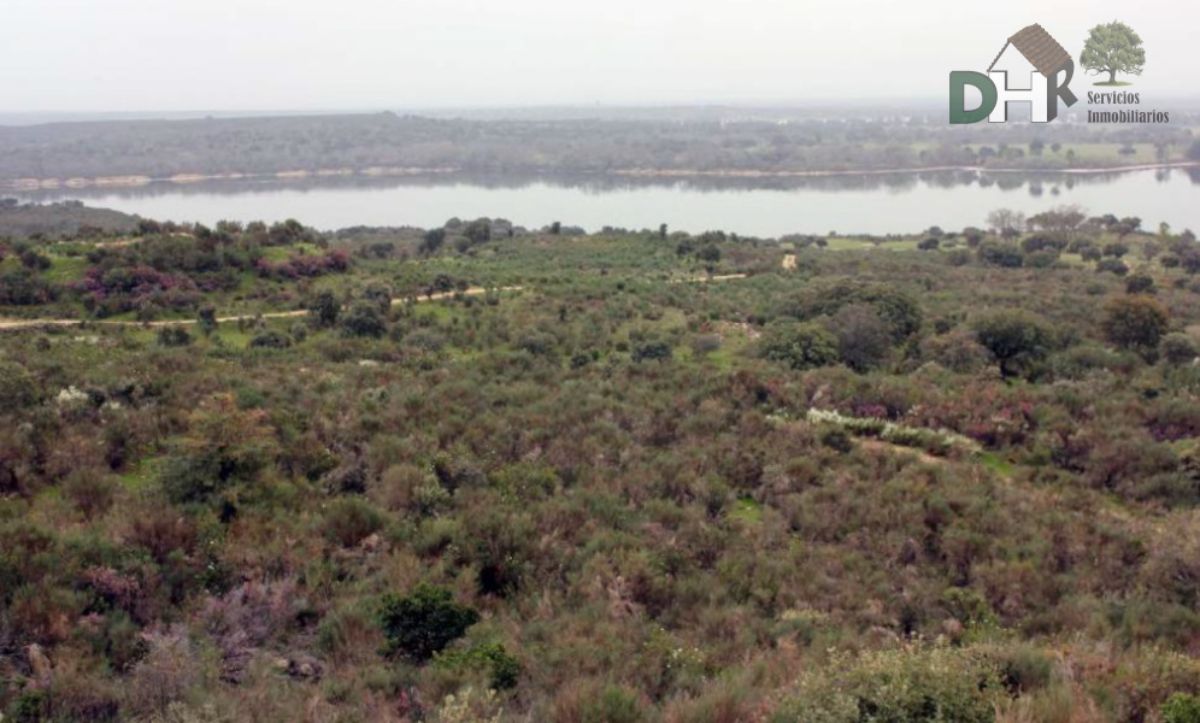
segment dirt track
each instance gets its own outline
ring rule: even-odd
[[[0,319],[0,331],[7,331],[58,326],[78,326],[83,325],[141,327],[153,328],[158,327],[196,325],[199,319],[183,319],[152,321],[122,321],[79,319],[43,319]],[[305,316],[310,312],[302,309],[285,311],[217,317],[218,323],[236,322],[246,320],[288,318]],[[415,297],[418,303],[452,298],[458,295],[475,296],[487,293],[489,289],[481,287],[471,287],[462,291],[441,292]],[[520,285],[490,289],[496,291],[517,291],[525,288]],[[392,299],[392,305],[404,304],[410,297],[399,297]]]
[[[65,327],[86,325],[136,327],[150,328],[174,326],[188,326],[197,324],[199,319],[182,319],[151,321],[123,321],[80,319],[8,319],[0,318],[0,331],[8,331],[59,326]],[[438,292],[415,297],[415,302],[420,303],[453,298],[458,295],[477,296],[492,291],[518,291],[526,288],[518,285],[490,289],[482,287],[470,287],[461,291]],[[217,317],[218,323],[225,323],[261,319],[271,319],[301,317],[309,314],[306,309],[249,314]],[[671,283],[702,283],[719,282],[748,278],[746,273],[729,274],[697,277],[676,280]],[[391,300],[392,305],[404,304],[413,297],[396,297]]]

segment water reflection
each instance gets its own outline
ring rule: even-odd
[[[852,232],[880,233],[918,231],[937,223],[946,229],[981,224],[991,210],[1005,206],[1030,214],[1061,204],[1078,204],[1089,212],[1139,216],[1149,223],[1166,221],[1176,228],[1200,228],[1200,167],[1078,174],[1056,172],[1018,173],[962,169],[818,176],[702,175],[683,177],[606,174],[583,175],[490,173],[436,173],[389,177],[355,175],[308,178],[264,178],[186,183],[159,182],[137,187],[45,190],[31,193],[0,193],[40,201],[76,199],[154,218],[211,222],[224,218],[276,220],[292,217],[321,228],[357,225],[434,225],[450,217],[501,216],[527,226],[538,226],[557,220],[596,229],[605,225],[656,228],[660,222],[685,231],[721,228],[747,234],[820,233],[832,228]]]
[[[0,191],[0,195],[37,201],[118,196],[137,199],[166,195],[234,195],[280,191],[308,191],[413,187],[472,186],[487,189],[520,189],[543,185],[580,190],[587,193],[605,193],[651,188],[674,188],[691,191],[718,192],[733,190],[800,190],[830,192],[886,190],[893,192],[907,192],[921,186],[944,189],[971,186],[1012,191],[1027,187],[1031,196],[1041,197],[1048,185],[1053,196],[1081,184],[1105,185],[1136,172],[1067,173],[1063,172],[1004,172],[957,169],[950,170],[801,176],[731,175],[656,175],[596,174],[433,173],[392,176],[347,175],[343,176],[273,177],[209,180],[190,182],[155,181],[141,186],[44,189],[37,191]],[[1153,169],[1155,181],[1167,183],[1178,173],[1200,186],[1200,167]]]

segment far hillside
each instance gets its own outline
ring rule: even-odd
[[[941,110],[850,110],[789,118],[757,114],[718,119],[691,115],[621,119],[574,118],[489,120],[400,116],[394,113],[178,120],[125,120],[0,127],[0,187],[22,188],[17,179],[108,179],[106,183],[135,183],[154,178],[310,172],[328,174],[393,173],[417,170],[602,174],[627,171],[768,172],[888,170],[959,166],[1034,169],[1103,168],[1200,160],[1192,129],[1200,124],[1196,116],[1183,113],[1168,126],[1104,126],[1066,123],[1048,126],[1014,123],[1002,129],[946,125]]]
[[[13,198],[0,198],[0,238],[9,237],[17,238],[41,236],[51,238],[65,235],[107,233],[128,233],[137,227],[138,217],[109,209],[88,207],[77,201],[71,201],[49,204],[23,204]]]

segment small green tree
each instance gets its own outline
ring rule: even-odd
[[[717,263],[721,258],[721,252],[718,246],[711,243],[702,247],[697,251],[696,256],[701,260],[710,263]]]
[[[331,327],[336,324],[340,311],[340,306],[333,292],[327,290],[319,293],[308,306],[311,318],[318,327]]]
[[[345,333],[352,336],[367,336],[377,338],[382,336],[387,330],[386,320],[380,311],[377,303],[369,300],[360,300],[353,303],[341,320],[341,326]]]
[[[424,662],[465,633],[468,628],[480,620],[479,614],[475,610],[455,603],[449,591],[423,584],[414,589],[410,595],[402,597],[391,594],[384,596],[380,616],[380,622],[387,641],[386,653],[393,656],[400,655],[417,662]]]
[[[858,372],[865,372],[881,364],[890,352],[892,339],[888,328],[874,308],[865,304],[851,304],[839,310],[830,321],[830,327],[837,339],[840,358],[848,366]]]
[[[0,415],[19,410],[36,402],[38,397],[38,386],[33,376],[27,371],[25,367],[15,362],[0,360]]]
[[[1108,73],[1109,77],[1107,82],[1096,84],[1117,85],[1116,76],[1118,72],[1135,75],[1141,75],[1145,61],[1145,53],[1141,39],[1133,29],[1121,22],[1113,22],[1092,27],[1079,61],[1083,67],[1095,74]]]
[[[1169,365],[1180,366],[1193,362],[1200,354],[1196,344],[1188,334],[1178,333],[1167,334],[1162,340],[1161,345],[1162,356]]]
[[[488,242],[491,238],[491,226],[488,219],[478,219],[467,224],[463,231],[463,235],[469,240],[472,245],[478,245]]]
[[[778,322],[767,329],[761,342],[760,353],[765,358],[786,363],[793,369],[800,370],[833,364],[838,360],[838,341],[826,328],[815,323]]]
[[[433,254],[444,244],[446,236],[446,232],[444,228],[434,228],[425,232],[419,245],[418,251],[423,254]]]
[[[1156,349],[1162,337],[1167,331],[1170,316],[1164,306],[1153,298],[1143,295],[1130,295],[1112,299],[1106,306],[1102,325],[1106,338],[1116,346],[1127,349],[1148,350]]]
[[[1030,366],[1045,358],[1053,342],[1053,333],[1047,324],[1038,317],[1023,311],[1009,310],[994,313],[978,320],[974,326],[978,342],[989,350],[998,364],[1002,376],[1008,378],[1028,371]]]
[[[207,337],[212,335],[216,330],[218,326],[218,321],[216,315],[216,310],[210,306],[205,306],[198,311],[198,325],[202,333]]]

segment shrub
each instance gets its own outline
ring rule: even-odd
[[[117,485],[109,478],[91,469],[83,468],[70,473],[62,485],[63,494],[74,503],[86,518],[90,519],[107,511],[112,505]]]
[[[467,629],[479,621],[479,614],[473,609],[454,603],[450,591],[422,584],[418,586],[410,595],[402,597],[391,594],[384,596],[381,607],[380,621],[387,643],[385,652],[392,656],[400,655],[419,663],[429,660],[432,656],[463,635]]]
[[[273,461],[278,451],[277,443],[265,423],[265,414],[259,410],[238,410],[232,396],[222,395],[209,399],[188,417],[192,429],[188,435],[178,440],[160,472],[160,484],[173,502],[204,502],[236,483],[255,480],[262,469]]]
[[[426,231],[423,235],[418,250],[420,253],[427,254],[435,253],[444,244],[446,236],[446,232],[444,228],[436,228]]]
[[[1129,247],[1127,244],[1120,242],[1111,242],[1104,245],[1102,251],[1104,256],[1116,258],[1120,258],[1129,253]]]
[[[198,325],[204,335],[209,336],[217,330],[218,322],[215,309],[210,306],[205,306],[198,310]]]
[[[1052,357],[1049,364],[1055,377],[1066,379],[1081,379],[1097,369],[1119,374],[1128,374],[1141,364],[1141,360],[1135,355],[1125,352],[1121,352],[1096,344],[1082,344],[1068,349]]]
[[[1015,649],[1003,651],[999,657],[1001,680],[1011,694],[1017,695],[1045,687],[1050,683],[1053,667],[1052,660],[1039,650],[1024,645]]]
[[[434,665],[447,669],[487,669],[490,679],[491,687],[496,690],[505,690],[516,686],[522,669],[518,660],[507,653],[503,645],[496,643],[475,646],[465,651],[450,651],[438,654],[434,661]]]
[[[378,304],[368,300],[361,300],[353,303],[341,319],[342,329],[351,336],[380,338],[386,332],[387,328],[384,316],[380,311]]]
[[[1138,273],[1130,276],[1126,279],[1126,292],[1129,294],[1152,294],[1155,290],[1155,283],[1153,277],[1142,273]]]
[[[976,321],[975,326],[976,336],[981,345],[989,350],[998,363],[1002,376],[1009,377],[1022,373],[1028,373],[1032,367],[1046,356],[1051,346],[1053,335],[1048,325],[1040,318],[1023,311],[1002,311],[991,314]]]
[[[165,347],[183,347],[191,344],[192,338],[188,331],[181,326],[171,325],[160,328],[157,337],[158,344]]]
[[[1161,706],[1162,723],[1200,723],[1200,698],[1194,695],[1186,693],[1175,693]]]
[[[760,353],[764,358],[784,363],[796,370],[801,370],[833,364],[838,360],[837,339],[823,326],[813,323],[778,322],[767,328],[760,343]]]
[[[978,342],[973,334],[965,330],[953,330],[947,333],[936,336],[927,337],[920,342],[921,356],[948,369],[961,373],[968,373],[976,371],[983,367],[989,360],[989,351]]]
[[[43,279],[23,269],[18,269],[5,272],[0,277],[0,305],[28,306],[49,303],[58,298],[58,289]]]
[[[843,363],[858,372],[865,372],[879,365],[885,360],[891,349],[891,338],[887,326],[873,308],[864,304],[852,304],[839,310],[829,322],[838,343],[839,355]]]
[[[982,262],[993,265],[1009,268],[1016,268],[1023,265],[1024,259],[1022,252],[1015,244],[996,240],[989,240],[981,243],[977,249],[977,255]]]
[[[1025,265],[1031,268],[1037,268],[1042,269],[1052,267],[1059,260],[1059,253],[1052,249],[1046,249],[1027,254],[1025,258]]]
[[[1195,360],[1200,353],[1195,342],[1189,335],[1181,333],[1171,333],[1162,338],[1161,351],[1163,357],[1168,364],[1178,366],[1190,363]]]
[[[904,649],[867,653],[853,659],[842,653],[834,653],[834,660],[825,665],[808,669],[801,676],[794,689],[773,717],[772,721],[955,721],[959,723],[993,723],[995,716],[994,706],[1004,694],[997,669],[980,655],[967,651],[948,648]]]
[[[266,330],[255,335],[248,344],[252,348],[283,349],[290,347],[292,343],[291,337],[277,330]]]
[[[26,249],[19,254],[19,258],[23,266],[28,269],[36,271],[43,271],[50,268],[52,264],[51,260],[46,256],[32,249]]]
[[[1169,317],[1166,308],[1156,300],[1147,296],[1136,295],[1114,298],[1106,304],[1103,318],[1101,323],[1106,337],[1109,341],[1120,348],[1142,350],[1152,350],[1156,349],[1162,336],[1167,330]]]
[[[843,429],[839,427],[831,425],[821,432],[820,438],[821,443],[827,447],[843,454],[848,453],[853,450],[853,442],[849,434]]]
[[[351,497],[338,499],[331,504],[325,516],[322,527],[326,538],[344,547],[354,546],[383,527],[385,518],[381,512],[364,500]]]
[[[0,359],[0,413],[7,412],[14,412],[31,405],[38,399],[38,389],[35,379],[20,363]]]
[[[649,360],[654,360],[663,361],[672,358],[672,348],[667,342],[661,341],[648,341],[643,343],[636,345],[632,353],[632,357],[633,361],[638,362]]]
[[[694,355],[699,356],[704,356],[713,353],[721,348],[722,342],[720,335],[714,334],[700,334],[692,339],[691,346]]]
[[[582,723],[638,723],[648,719],[635,693],[629,689],[615,685],[608,685],[595,691],[586,699],[582,701],[577,719]]]
[[[310,317],[316,326],[328,328],[336,324],[340,313],[340,305],[331,291],[323,291],[310,301],[307,307],[310,313]]]

